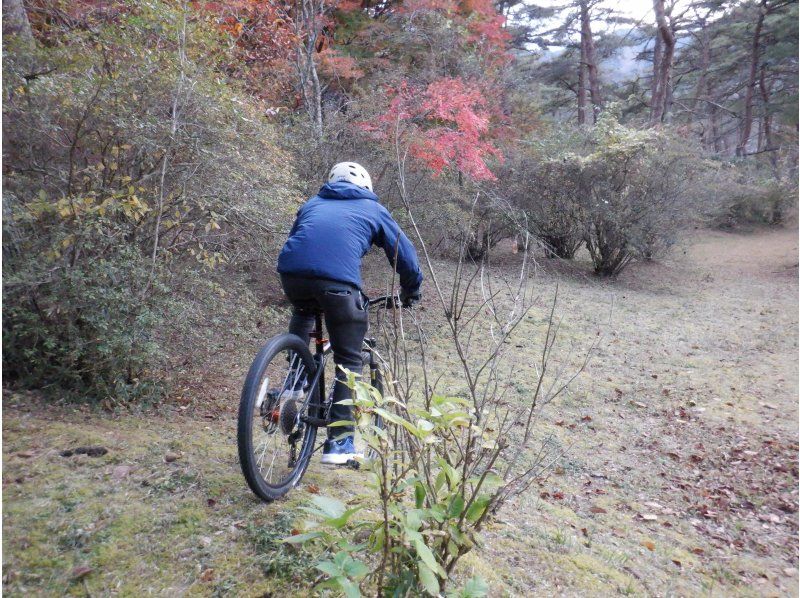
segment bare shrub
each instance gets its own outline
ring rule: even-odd
[[[667,250],[673,243],[679,230],[699,213],[692,186],[700,169],[704,168],[703,160],[687,146],[661,132],[651,130],[640,131],[620,125],[612,115],[604,114],[591,134],[591,151],[586,156],[574,158],[580,169],[580,177],[583,194],[581,201],[585,217],[584,238],[596,272],[600,275],[616,275],[636,258],[652,259]]]
[[[583,192],[580,165],[573,159],[566,157],[551,158],[541,155],[519,153],[511,156],[500,172],[501,186],[511,205],[522,212],[526,218],[528,232],[535,236],[543,246],[548,257],[572,259],[584,240],[584,218],[581,200]]]
[[[452,583],[459,560],[478,545],[480,530],[506,502],[527,490],[562,454],[557,444],[537,431],[537,420],[542,408],[562,394],[586,364],[592,348],[582,360],[553,357],[561,321],[555,314],[557,295],[548,311],[538,355],[514,355],[513,337],[539,299],[532,293],[527,242],[517,272],[494,271],[487,256],[478,262],[469,258],[468,239],[463,239],[451,274],[436,268],[417,224],[401,159],[397,183],[435,290],[426,312],[439,311],[440,335],[446,337],[450,359],[442,364],[442,355],[433,356],[424,327],[432,325],[430,316],[419,320],[415,311],[390,310],[378,319],[386,381],[383,395],[352,376],[360,432],[375,456],[365,464],[375,482],[364,504],[350,507],[326,497],[315,497],[309,511],[316,521],[305,534],[287,538],[287,542],[321,542],[327,549],[318,567],[325,575],[320,585],[358,595],[361,588],[371,595],[439,595]],[[463,589],[471,595],[485,595],[487,588],[480,578],[472,578]],[[532,385],[523,387],[518,372],[524,368],[534,375]],[[361,506],[377,507],[378,519],[362,514]],[[444,368],[457,366],[457,378],[444,380]],[[385,430],[371,426],[375,414],[387,424]],[[397,285],[394,279],[388,283],[390,291]],[[356,534],[363,540],[360,544],[352,540]]]

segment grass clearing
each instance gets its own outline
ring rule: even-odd
[[[558,281],[565,326],[558,360],[573,365],[599,328],[605,336],[594,359],[565,397],[549,407],[541,420],[540,438],[550,437],[566,454],[532,492],[508,504],[483,534],[483,549],[467,556],[457,573],[465,578],[477,573],[489,582],[492,596],[553,595],[797,595],[797,245],[795,231],[770,231],[747,235],[709,232],[662,263],[634,266],[613,283],[584,276],[576,266],[543,261],[537,280],[543,299],[520,330],[516,389],[523,394],[535,375],[525,357],[535,358],[549,298]],[[282,545],[279,540],[301,527],[310,485],[343,500],[364,493],[364,475],[347,469],[325,469],[315,460],[302,483],[286,500],[264,506],[249,494],[238,468],[234,430],[238,385],[248,364],[210,365],[228,378],[216,381],[214,400],[202,393],[145,413],[108,415],[80,406],[48,406],[32,395],[6,392],[3,409],[4,589],[9,595],[301,595],[308,594],[316,573],[311,556]],[[433,322],[427,331],[433,363],[447,367],[447,349]],[[95,445],[107,447],[106,455],[61,457],[62,450]],[[445,387],[458,389],[458,369],[452,366]],[[166,453],[180,456],[167,464]]]

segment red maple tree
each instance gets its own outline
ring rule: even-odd
[[[459,78],[442,78],[431,83],[421,90],[404,81],[394,88],[386,89],[391,98],[387,111],[374,121],[360,123],[361,128],[382,140],[399,140],[408,145],[410,155],[418,159],[435,173],[440,174],[445,168],[452,167],[476,181],[496,179],[485,161],[490,157],[503,159],[498,149],[492,144],[490,127],[491,117],[485,96],[477,85],[471,84]]]

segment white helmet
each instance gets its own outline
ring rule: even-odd
[[[353,162],[342,162],[334,165],[330,171],[328,178],[328,183],[343,181],[351,183],[366,189],[372,192],[372,184],[370,175],[365,168],[358,164]]]

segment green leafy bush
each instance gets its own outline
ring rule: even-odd
[[[603,113],[594,128],[560,131],[534,145],[525,158],[513,165],[508,192],[513,204],[526,215],[529,229],[545,246],[548,252],[566,258],[572,257],[581,243],[585,243],[597,275],[613,275],[619,273],[634,259],[651,259],[666,251],[673,243],[680,228],[702,214],[693,185],[706,165],[699,151],[664,131],[638,130],[621,124],[611,108]]]
[[[225,310],[253,307],[254,294],[239,291],[249,279],[257,280],[271,261],[297,203],[290,161],[278,147],[276,136],[257,106],[215,70],[226,47],[218,29],[169,3],[120,2],[91,12],[84,21],[54,22],[43,42],[28,46],[4,38],[4,196],[3,205],[4,357],[7,379],[35,388],[65,389],[92,398],[128,401],[141,394],[153,396],[166,378],[166,361],[195,344],[196,326],[214,318],[224,286],[214,284],[222,278],[238,296]]]
[[[124,402],[136,398],[158,398],[162,389],[155,381],[147,378],[148,371],[163,357],[163,351],[153,333],[166,315],[170,302],[164,286],[157,279],[149,288],[147,302],[133,292],[144,288],[150,272],[134,249],[122,246],[103,257],[88,261],[80,267],[63,268],[46,261],[26,260],[22,267],[4,280],[4,328],[3,343],[4,367],[8,380],[28,386],[71,391]]]
[[[370,475],[372,495],[380,498],[380,516],[376,519],[360,506],[349,507],[332,498],[316,496],[306,511],[312,518],[311,531],[285,539],[292,543],[321,543],[330,557],[318,563],[316,567],[328,577],[318,588],[335,588],[349,597],[361,596],[359,586],[369,579],[377,595],[439,595],[445,588],[456,562],[477,545],[479,531],[499,493],[501,478],[492,470],[493,458],[480,474],[464,476],[465,467],[459,466],[458,443],[475,441],[486,455],[496,450],[500,441],[489,431],[478,427],[468,399],[433,395],[429,408],[409,407],[351,376],[349,382],[354,391],[359,431],[373,457],[364,464]],[[462,589],[448,592],[448,596],[485,596],[488,588],[480,579],[472,579]],[[374,426],[374,415],[385,421],[386,428]]]
[[[549,156],[544,152],[535,154],[519,152],[509,159],[500,173],[501,185],[512,206],[521,211],[527,230],[543,245],[546,256],[571,259],[584,241],[585,216],[583,212],[580,164],[563,156]]]
[[[709,214],[708,220],[715,226],[722,228],[732,228],[751,225],[780,225],[786,220],[789,209],[796,205],[797,191],[796,182],[785,178],[777,178],[773,169],[753,161],[745,160],[719,164],[703,179],[702,193],[707,196],[713,196],[714,200],[708,202],[715,207]]]

